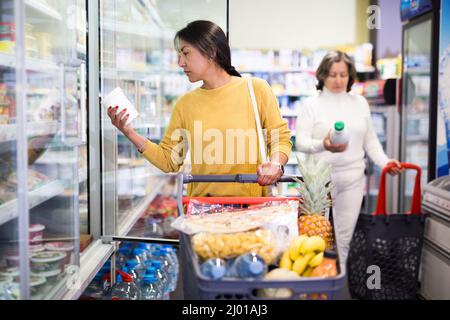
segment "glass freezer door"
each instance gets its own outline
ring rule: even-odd
[[[16,300],[21,298],[20,277],[21,269],[26,266],[21,262],[20,255],[19,226],[21,222],[19,218],[19,207],[25,204],[19,202],[18,183],[12,179],[18,172],[17,154],[18,150],[18,137],[20,130],[16,123],[16,107],[18,94],[16,90],[17,81],[16,76],[16,68],[17,64],[15,50],[15,10],[13,1],[0,1],[0,25],[1,29],[0,36],[0,300]]]
[[[102,101],[113,89],[120,87],[140,114],[131,124],[137,132],[157,144],[162,138],[177,99],[192,88],[187,78],[178,65],[178,55],[174,48],[174,34],[189,22],[199,19],[212,20],[226,30],[227,1],[217,1],[191,0],[187,8],[184,1],[174,1],[100,0],[99,4],[100,38],[100,95]],[[178,234],[170,227],[170,223],[177,215],[177,208],[175,198],[175,175],[165,174],[142,157],[133,144],[112,125],[107,113],[107,106],[101,104],[102,171],[103,181],[102,205],[104,217],[103,235],[121,238],[127,237],[137,239],[148,238],[176,240]]]
[[[80,235],[80,211],[85,215],[87,202],[81,199],[86,198],[87,160],[86,113],[86,2],[78,0],[25,0],[25,40],[27,75],[26,112],[27,120],[26,131],[29,137],[28,172],[30,190],[40,190],[37,194],[39,200],[30,205],[30,227],[42,229],[42,247],[31,255],[31,276],[45,277],[47,283],[35,291],[35,299],[53,299],[70,288],[70,275],[76,272],[79,267]],[[53,261],[46,266],[44,261]]]
[[[422,185],[426,185],[428,173],[428,160],[429,134],[431,79],[432,18],[405,28],[404,34],[404,63],[402,103],[402,130],[401,157],[402,161],[419,165],[422,169]],[[403,176],[401,183],[400,212],[406,212],[410,207],[414,183],[415,172],[411,171],[407,171]]]

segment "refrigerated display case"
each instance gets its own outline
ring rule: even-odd
[[[390,86],[386,81],[382,80],[366,81],[361,84],[361,94],[366,98],[369,103],[373,126],[375,132],[379,140],[384,151],[390,159],[398,159],[399,141],[400,119],[397,105],[398,101],[389,101],[390,96],[387,96],[387,91],[386,86]],[[363,204],[362,212],[369,214],[375,211],[379,190],[379,182],[382,168],[380,168],[373,163],[370,158],[366,156],[366,191]],[[395,204],[398,203],[398,178],[394,177],[388,177],[387,192],[387,208],[388,212],[395,212],[396,208]],[[398,87],[398,80],[392,79],[388,81]]]
[[[86,91],[86,2],[78,0],[58,1],[26,0],[22,1],[2,1],[0,22],[2,26],[2,35],[0,45],[1,100],[2,104],[0,131],[1,168],[0,237],[0,264],[2,280],[1,298],[12,299],[54,299],[62,297],[71,287],[69,276],[80,267],[80,232],[88,232],[85,221],[80,224],[80,215],[87,217],[87,202],[82,200],[87,198]]]
[[[438,40],[436,36],[439,32],[439,9],[437,0],[432,6],[424,8],[424,12],[420,11],[418,16],[408,14],[409,19],[403,26],[403,59],[401,125],[401,161],[413,163],[421,166],[423,170],[422,183],[424,185],[435,177],[436,139],[437,83]],[[414,181],[414,176],[407,172],[401,179],[400,186],[400,204],[399,212],[406,212],[410,206]]]
[[[437,177],[441,177],[450,175],[450,97],[448,88],[450,83],[448,82],[450,71],[450,25],[450,4],[448,1],[444,1],[441,6],[440,44],[439,55],[438,104],[437,137],[436,163],[437,171]]]
[[[182,11],[182,21],[191,21],[202,17],[191,18],[192,13],[183,7],[182,1],[169,4],[165,2],[109,0],[100,0],[98,16],[99,26],[99,88],[98,95],[103,98],[116,87],[120,87],[139,112],[139,117],[132,121],[132,126],[137,132],[157,144],[162,138],[169,121],[174,105],[179,97],[200,84],[191,84],[178,65],[178,54],[174,49],[174,37],[177,30],[186,24],[180,25],[180,20],[170,21],[174,11]],[[107,106],[101,105],[99,110],[101,149],[98,153],[102,170],[100,178],[102,182],[100,205],[102,209],[101,237],[105,243],[112,243],[116,249],[120,248],[123,242],[137,242],[178,243],[178,234],[169,226],[177,211],[169,209],[175,202],[174,194],[169,189],[174,189],[175,177],[171,174],[165,174],[144,159],[133,144],[112,125],[107,113]],[[213,20],[220,25],[226,25],[226,1],[214,4],[214,9],[203,18],[221,16],[221,21]],[[115,249],[111,262],[111,284],[114,285],[115,279],[117,250]],[[188,160],[184,168],[188,168]],[[197,5],[203,4],[199,0]]]

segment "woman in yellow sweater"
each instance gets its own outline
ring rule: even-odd
[[[125,125],[128,116],[125,110],[118,114],[117,107],[110,106],[107,112],[112,122],[134,144],[147,160],[164,172],[177,172],[182,164],[189,147],[191,154],[191,174],[219,174],[258,173],[258,184],[221,183],[193,183],[188,186],[188,196],[267,196],[266,186],[274,184],[283,173],[283,166],[288,160],[291,149],[290,134],[287,124],[281,117],[277,101],[268,83],[260,79],[252,79],[253,86],[258,107],[262,129],[266,131],[267,148],[270,158],[265,164],[258,156],[258,137],[254,111],[247,82],[232,66],[230,50],[226,36],[220,27],[210,21],[195,21],[190,23],[176,34],[174,42],[179,56],[178,63],[191,82],[204,81],[202,86],[182,96],[175,105],[169,125],[163,139],[158,145],[141,136],[129,125]]]

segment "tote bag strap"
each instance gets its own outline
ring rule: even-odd
[[[420,166],[414,164],[408,163],[401,163],[402,168],[409,170],[413,170],[417,171],[416,175],[411,207],[409,214],[418,215],[422,214],[421,207],[421,178],[422,170]],[[376,216],[381,215],[387,215],[386,204],[386,176],[389,170],[395,166],[394,164],[389,164],[383,168],[381,175],[379,186],[379,195],[378,195],[376,211],[372,214]]]
[[[247,80],[248,86],[253,107],[257,129],[258,139],[259,143],[259,151],[262,163],[266,163],[268,161],[267,157],[266,146],[266,142],[264,138],[262,128],[260,116],[257,103],[255,96],[253,85],[251,76]],[[269,190],[269,195],[275,196],[278,195],[277,187],[273,186],[268,188]]]
[[[257,129],[258,138],[259,144],[259,151],[262,163],[266,163],[267,161],[267,157],[265,140],[263,135],[261,122],[257,103],[252,82],[252,78],[249,77],[247,80],[249,90],[252,103],[254,112]]]

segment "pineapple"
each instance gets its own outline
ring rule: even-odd
[[[333,187],[331,180],[331,166],[324,162],[323,160],[315,161],[313,156],[308,155],[303,162],[297,154],[299,166],[299,170],[303,180],[295,179],[299,184],[298,190],[301,195],[303,200],[300,204],[299,230],[300,234],[304,234],[308,236],[320,236],[325,240],[328,248],[333,247],[333,231],[332,226],[325,214],[331,206],[331,200],[328,195]]]

